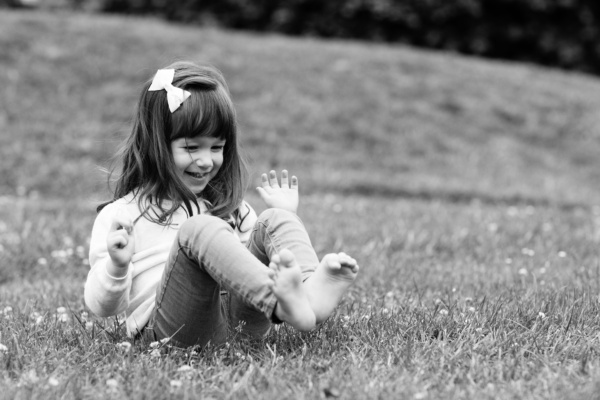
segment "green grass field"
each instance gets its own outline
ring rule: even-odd
[[[50,14],[1,10],[0,21],[0,399],[202,398],[319,399],[600,399],[600,207],[600,79],[519,64],[493,62],[396,46],[251,34],[169,24],[155,20],[59,13]],[[335,314],[317,331],[300,335],[283,326],[258,344],[233,338],[226,348],[191,351],[128,341],[114,320],[101,320],[86,312],[82,297],[89,237],[97,203],[109,197],[104,171],[120,140],[126,134],[141,84],[159,68],[178,58],[211,63],[225,72],[239,114],[241,140],[252,163],[253,182],[247,198],[259,211],[262,207],[253,189],[262,171],[285,167],[300,177],[302,216],[319,254],[344,250],[361,264],[361,274]]]

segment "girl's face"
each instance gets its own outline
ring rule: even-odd
[[[172,153],[177,171],[180,177],[187,187],[195,194],[200,194],[206,187],[211,180],[215,177],[223,163],[223,156],[225,140],[218,138],[202,136],[197,136],[190,138],[181,138],[171,141],[171,147]]]

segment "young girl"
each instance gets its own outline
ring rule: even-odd
[[[259,217],[243,198],[247,177],[245,165],[239,153],[235,112],[224,78],[216,69],[187,62],[177,62],[158,72],[142,89],[132,131],[120,154],[121,172],[116,181],[114,200],[100,209],[93,228],[90,246],[90,270],[85,287],[85,303],[97,315],[103,317],[125,314],[127,331],[130,336],[142,335],[152,341],[169,338],[174,345],[182,347],[224,342],[232,328],[241,327],[242,332],[253,337],[265,336],[272,323],[286,322],[298,330],[310,330],[328,318],[358,273],[356,260],[343,253],[327,255],[319,262],[302,222],[296,214],[298,203],[298,179],[282,170],[280,184],[275,171],[263,175],[259,193],[268,208]]]

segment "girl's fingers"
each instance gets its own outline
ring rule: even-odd
[[[279,187],[279,184],[278,184],[276,172],[273,170],[271,170],[269,174],[269,182],[272,188],[273,187]]]
[[[291,181],[291,188],[294,189],[298,189],[298,178],[296,176],[292,176]]]
[[[287,170],[282,170],[281,175],[281,185],[283,188],[287,188],[289,187],[288,172]]]
[[[122,229],[124,229],[127,233],[131,233],[133,226],[133,222],[130,216],[122,212],[118,212],[114,218],[111,225],[111,231],[116,231]]]
[[[109,247],[113,246],[117,248],[121,249],[127,246],[129,242],[129,238],[127,236],[126,232],[123,230],[117,230],[109,239],[108,243]]]
[[[266,173],[263,173],[261,176],[261,184],[263,188],[265,188],[269,187],[269,181]]]

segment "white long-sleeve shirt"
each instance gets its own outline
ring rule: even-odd
[[[122,212],[134,220],[142,213],[134,196],[130,194],[105,206],[97,216],[93,228],[90,243],[89,259],[91,268],[86,281],[84,295],[86,304],[93,313],[101,317],[106,317],[125,314],[127,333],[132,337],[147,324],[154,307],[157,288],[160,282],[167,259],[180,225],[189,218],[184,208],[178,209],[173,216],[172,223],[167,226],[154,223],[143,217],[138,220],[133,229],[134,245],[134,253],[126,275],[120,279],[109,275],[106,268],[107,263],[111,262],[107,247],[107,236],[115,216]],[[240,208],[241,215],[249,213],[241,226],[233,230],[242,243],[246,243],[257,219],[256,213],[245,201]],[[202,214],[208,214],[205,203],[199,202]]]

